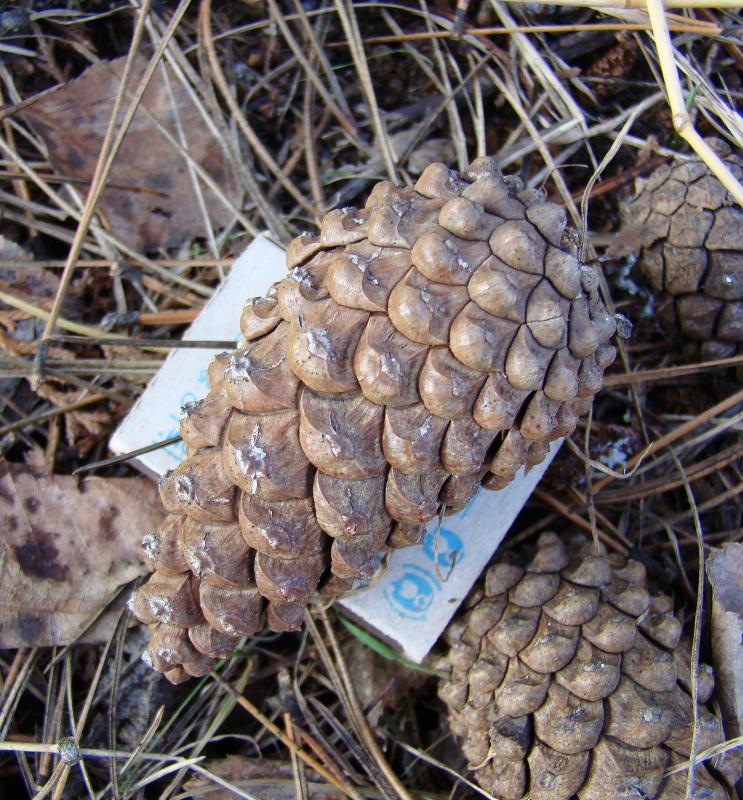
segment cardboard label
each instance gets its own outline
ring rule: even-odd
[[[109,447],[118,456],[179,435],[180,413],[185,404],[199,400],[208,393],[207,368],[213,358],[223,350],[200,349],[175,349],[170,353],[137,402],[112,436]],[[285,255],[283,250],[264,236],[258,236],[246,249],[235,262],[226,278],[182,337],[186,340],[240,341],[239,317],[248,298],[263,296],[272,284],[286,275]],[[151,477],[159,478],[185,460],[185,448],[182,441],[143,455],[131,462]]]
[[[481,489],[465,510],[443,518],[440,528],[438,519],[431,521],[423,545],[391,551],[381,572],[369,585],[337,602],[343,611],[401,650],[411,661],[422,662],[483,570],[559,448],[561,441],[554,442],[545,461],[525,474],[523,468],[511,484],[497,493]],[[208,391],[206,367],[221,350],[199,349],[174,349],[110,440],[110,449],[117,454],[124,454],[178,435],[181,406],[202,398]],[[225,280],[183,336],[188,340],[240,340],[239,318],[246,299],[264,295],[270,286],[286,274],[284,251],[261,235],[242,252]],[[148,453],[131,462],[151,477],[159,478],[186,458],[184,445],[179,443]]]

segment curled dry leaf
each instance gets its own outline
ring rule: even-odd
[[[184,133],[186,147],[191,156],[214,180],[234,204],[239,204],[240,193],[221,144],[205,123],[183,87],[170,69],[161,66],[155,74],[120,148],[98,206],[115,234],[133,248],[144,251],[178,245],[204,233],[204,221],[184,157],[158,130],[155,120],[178,142],[178,123]],[[123,72],[125,58],[99,62],[56,92],[40,99],[24,115],[36,133],[44,139],[54,171],[68,177],[88,182],[92,177]],[[212,226],[217,228],[230,223],[231,214],[206,185],[202,187]],[[142,57],[136,62],[129,88],[136,90],[147,62]],[[121,117],[130,100],[125,98]]]
[[[711,618],[711,647],[717,673],[718,692],[719,700],[726,718],[730,735],[741,735],[743,731],[743,649],[740,644],[743,640],[743,543],[729,543],[713,551],[707,561],[707,575],[713,591]]]
[[[90,478],[80,481],[70,476],[52,476],[33,465],[12,464],[2,459],[0,463],[0,648],[65,645],[78,640],[101,641],[107,638],[116,622],[116,614],[104,614],[91,629],[90,624],[126,585],[145,571],[138,552],[141,532],[157,525],[162,520],[156,488],[147,478]]]

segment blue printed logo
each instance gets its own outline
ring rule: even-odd
[[[462,559],[465,549],[463,541],[454,531],[444,527],[427,532],[422,549],[423,555],[434,564],[433,568],[425,567],[412,563],[402,564],[402,574],[394,580],[389,588],[385,589],[384,596],[395,611],[403,618],[420,621],[425,621],[428,617],[428,611],[448,574]]]
[[[405,565],[403,574],[393,582],[391,587],[385,590],[384,594],[387,600],[397,613],[406,618],[416,620],[426,620],[427,612],[432,603],[435,593],[442,588],[431,571],[414,564],[410,563]]]

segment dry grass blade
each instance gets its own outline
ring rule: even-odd
[[[396,155],[393,150],[379,107],[376,94],[371,77],[362,39],[359,29],[353,4],[345,0],[334,0],[334,4],[344,30],[349,48],[368,104],[377,144],[380,148],[389,179],[394,182],[397,178]]]
[[[312,214],[312,207],[302,192],[298,190],[294,183],[287,177],[263,144],[239,108],[226,81],[215,50],[211,30],[211,0],[202,0],[200,8],[201,33],[207,53],[213,77],[223,97],[245,137],[257,155],[283,187],[306,212]],[[282,224],[279,229],[284,229]]]
[[[77,258],[80,254],[84,238],[117,152],[158,65],[165,49],[189,6],[190,0],[182,0],[173,16],[169,28],[169,33],[165,36],[150,60],[133,98],[120,124],[118,119],[129,79],[144,29],[144,24],[150,9],[149,0],[144,0],[138,14],[133,36],[119,90],[114,101],[111,117],[103,142],[84,207],[60,282],[59,288],[42,336],[42,340],[48,338],[54,330],[70,282]]]
[[[686,798],[693,797],[696,767],[700,736],[698,699],[699,693],[699,662],[703,621],[702,616],[704,597],[705,574],[704,563],[705,556],[701,521],[697,509],[696,502],[687,473],[675,454],[672,455],[674,462],[680,475],[692,515],[697,544],[698,572],[696,591],[696,601],[694,617],[694,625],[690,658],[690,672],[689,681],[692,710],[692,736],[686,785]]]
[[[554,5],[565,6],[587,7],[610,10],[615,9],[636,9],[645,10],[647,6],[646,0],[556,0]],[[737,0],[665,0],[663,5],[667,8],[689,9],[698,8],[731,9],[736,9],[740,7]],[[515,4],[526,4],[531,0],[507,0]]]
[[[320,607],[319,612],[330,641],[339,675],[352,715],[352,719],[360,734],[362,740],[385,777],[397,794],[403,800],[413,800],[410,793],[390,766],[379,745],[360,706],[347,665],[340,648],[331,623],[325,608]]]
[[[275,0],[268,0],[268,6],[274,19],[291,50],[307,76],[309,81],[317,91],[330,111],[337,119],[340,125],[352,139],[356,139],[357,134],[355,126],[337,104],[334,98],[325,86],[310,61],[306,58],[286,21]]]
[[[743,186],[732,174],[727,166],[695,129],[685,103],[683,96],[662,0],[646,0],[654,37],[672,116],[674,128],[689,144],[727,189],[738,204],[743,206]]]
[[[349,785],[340,780],[315,759],[304,751],[250,701],[242,695],[238,694],[234,688],[223,680],[217,675],[211,675],[220,687],[235,697],[237,703],[278,739],[292,752],[308,766],[313,769],[332,785],[338,789],[345,795],[356,800],[362,800],[361,795]]]

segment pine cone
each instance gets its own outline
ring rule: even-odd
[[[692,703],[688,691],[689,655],[680,644],[681,628],[667,596],[649,596],[644,565],[613,557],[577,536],[566,545],[552,532],[540,536],[536,552],[528,563],[496,563],[487,570],[479,598],[462,617],[451,623],[445,638],[452,644],[443,664],[450,676],[440,684],[439,694],[448,707],[451,730],[463,740],[463,749],[478,782],[500,800],[518,800],[528,791],[532,800],[614,800],[624,798],[676,800],[685,796],[686,771],[665,778],[665,769],[689,758],[692,735]],[[740,758],[732,753],[713,765],[697,767],[694,798],[731,798],[726,782],[734,783],[740,773]],[[705,706],[698,707],[698,753],[724,740],[721,721]],[[698,683],[700,703],[706,703],[714,687],[711,669],[702,664]]]
[[[599,299],[595,269],[581,265],[564,210],[514,179],[503,178],[491,159],[479,159],[461,176],[439,164],[429,165],[413,188],[400,189],[385,181],[375,186],[365,207],[332,211],[324,218],[319,236],[303,234],[287,247],[288,275],[264,297],[248,301],[240,322],[246,345],[212,362],[208,397],[186,409],[181,429],[189,458],[161,483],[161,497],[169,516],[163,526],[144,540],[145,555],[155,574],[132,598],[136,618],[156,628],[145,658],[175,682],[211,669],[214,658],[232,653],[239,638],[267,628],[276,631],[296,629],[321,579],[328,594],[349,587],[354,579],[369,578],[385,548],[421,542],[423,527],[445,505],[447,510],[463,509],[481,484],[496,490],[511,481],[520,466],[538,464],[547,454],[549,441],[572,432],[579,416],[586,413],[616,352],[608,342],[616,326]]]
[[[692,341],[700,351],[702,358],[710,359],[734,355],[743,342],[743,209],[736,205],[722,184],[699,159],[672,165],[663,165],[653,172],[634,200],[623,209],[625,229],[620,235],[626,250],[639,252],[639,272],[657,297],[656,305],[659,318],[666,329]],[[743,159],[721,140],[709,140],[739,181],[743,175]]]

